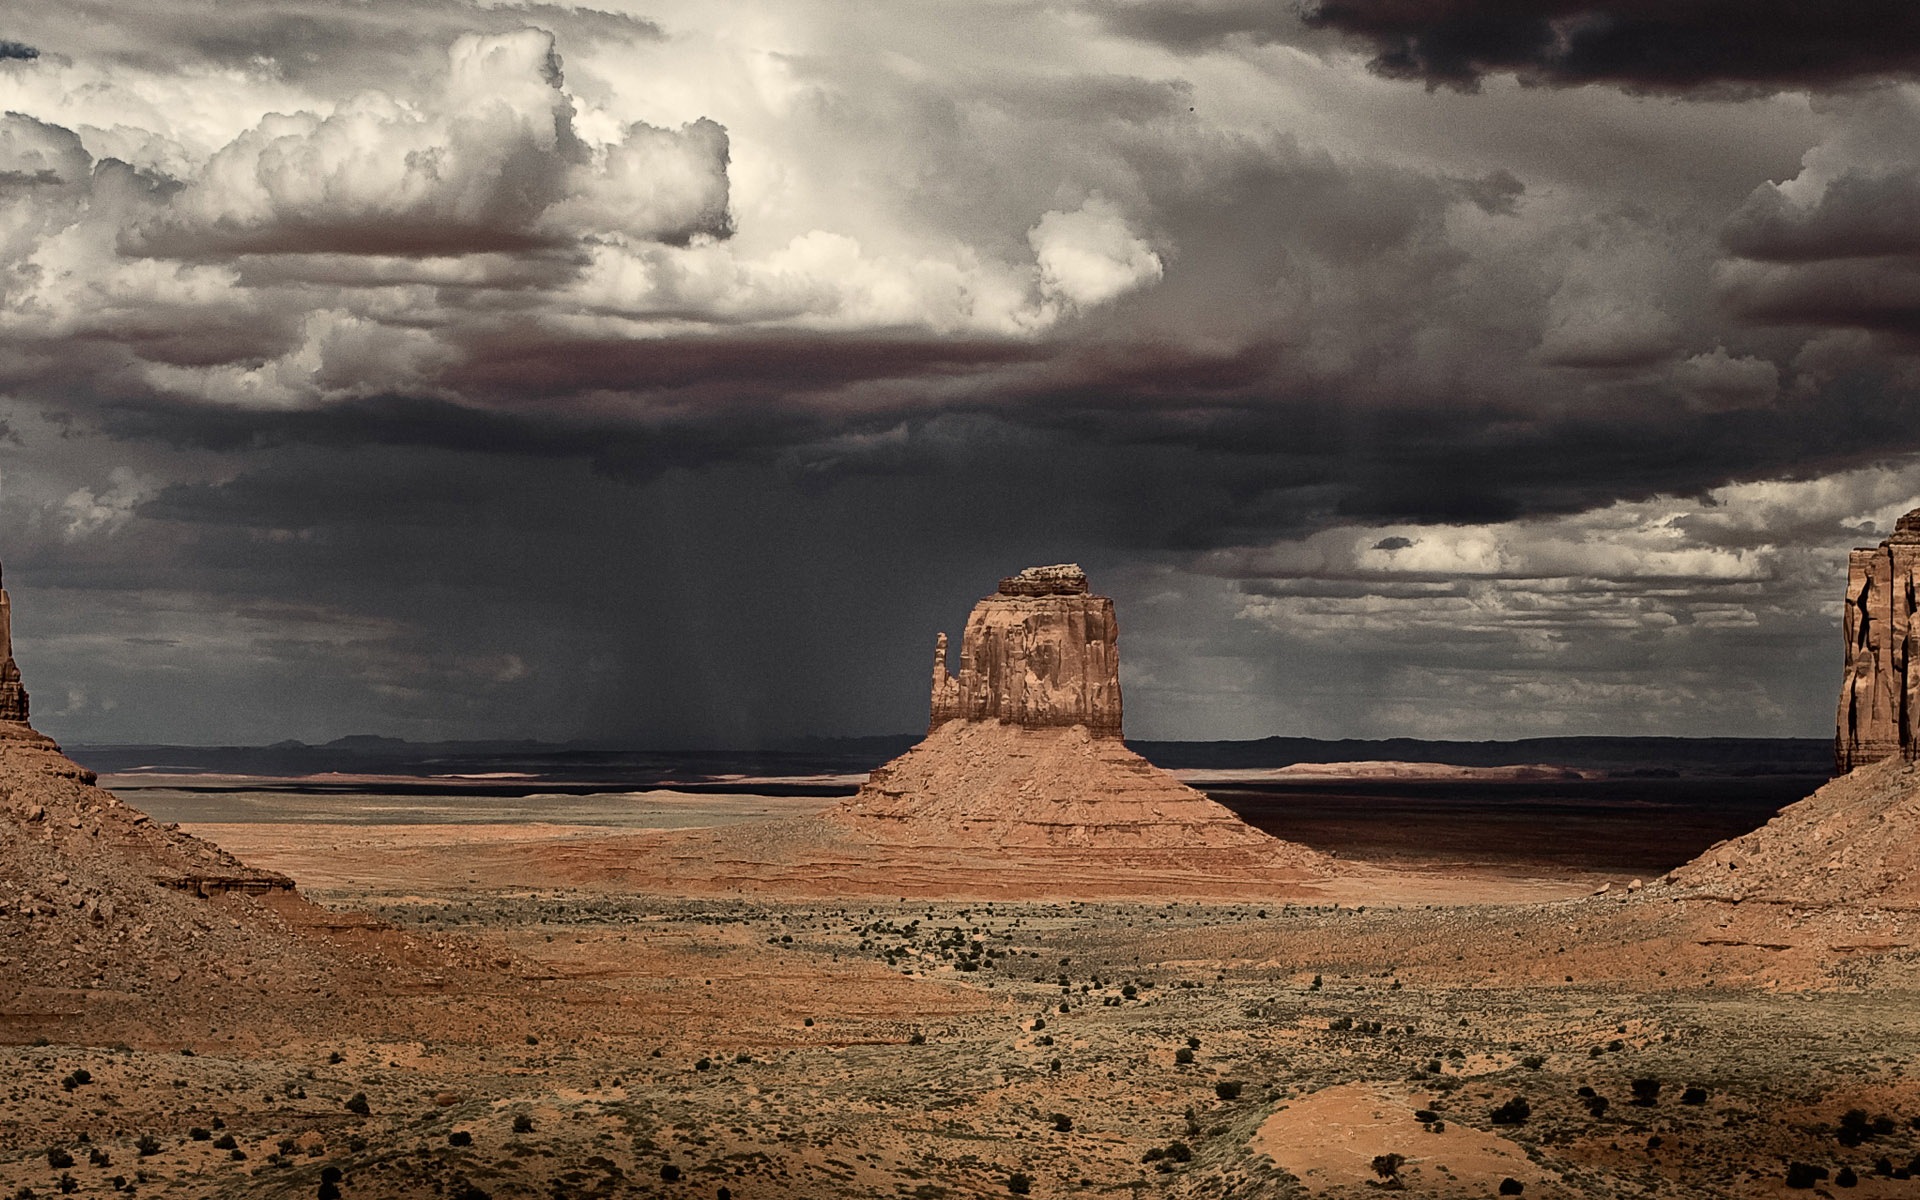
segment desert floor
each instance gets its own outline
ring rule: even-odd
[[[1386,1186],[1375,1157],[1403,1155],[1397,1177],[1411,1196],[1524,1196],[1785,1196],[1790,1162],[1824,1169],[1827,1194],[1920,1197],[1908,1168],[1920,1147],[1920,1008],[1903,965],[1881,957],[1875,972],[1769,970],[1764,954],[1610,957],[1578,945],[1596,910],[1593,873],[1446,870],[1381,873],[1339,904],[912,900],[643,895],[540,881],[538,854],[492,858],[484,875],[460,866],[473,849],[612,837],[671,821],[523,824],[457,812],[387,824],[348,804],[292,823],[246,820],[188,825],[254,863],[292,874],[311,898],[411,928],[472,936],[517,965],[484,993],[447,997],[445,1026],[329,1028],[242,1054],[216,1028],[185,1046],[152,1045],[136,1028],[91,1044],[0,1045],[0,1195],[322,1196],[333,1171],[342,1197],[662,1197],[1373,1196]],[[794,813],[821,801],[701,798],[681,805],[685,824]]]

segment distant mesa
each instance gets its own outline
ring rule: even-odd
[[[1836,724],[1835,767],[1838,774],[1900,753],[1912,759],[1920,748],[1920,653],[1915,650],[1920,631],[1914,620],[1916,597],[1920,595],[1920,508],[1898,519],[1893,534],[1876,547],[1856,549],[1850,553],[1843,621],[1845,660]]]

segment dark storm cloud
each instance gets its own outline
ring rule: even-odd
[[[526,400],[598,392],[638,394],[685,391],[712,398],[725,412],[725,394],[766,402],[864,381],[896,379],[926,382],[1043,357],[1045,350],[1023,340],[762,332],[648,339],[619,338],[585,339],[522,323],[479,324],[459,332],[454,341],[465,351],[461,363],[447,372],[444,381],[469,394]]]
[[[1077,9],[681,8],[671,39],[646,22],[556,7],[85,2],[13,31],[48,54],[5,75],[34,116],[0,124],[0,401],[22,444],[0,443],[7,563],[50,626],[72,730],[133,728],[123,713],[192,675],[155,717],[212,737],[389,732],[697,735],[713,740],[910,727],[931,632],[1022,562],[1079,559],[1128,603],[1130,688],[1198,733],[1230,707],[1290,720],[1288,670],[1387,678],[1379,648],[1427,647],[1406,695],[1501,716],[1536,675],[1601,714],[1677,712],[1654,678],[1663,654],[1707,676],[1766,574],[1671,515],[1732,480],[1807,478],[1920,452],[1920,410],[1905,361],[1857,331],[1900,327],[1908,170],[1902,113],[1873,138],[1818,148],[1865,94],[1679,106],[1610,88],[1433,93],[1367,79],[1345,46],[1365,13],[1403,15],[1397,43],[1446,66],[1417,16],[1437,14],[1466,74],[1507,70],[1541,83],[1612,70],[1627,88],[1675,90],[1576,23],[1557,67],[1520,33],[1454,28],[1473,6],[1329,6],[1312,27],[1285,5],[1131,5],[1101,19],[1178,54],[1104,40]],[[1890,499],[1858,487],[1802,525],[1783,517],[1736,531],[1759,554],[1771,528],[1812,546]],[[1631,534],[1649,555],[1675,536],[1701,555],[1637,575],[1593,549]],[[1357,550],[1303,565],[1272,549],[1333,532]],[[1561,529],[1517,568],[1491,560],[1528,525]],[[1539,637],[1590,638],[1566,682]],[[1717,64],[1685,88],[1776,85]],[[1685,27],[1694,9],[1623,6],[1638,21]],[[1642,501],[1629,522],[1585,516]],[[1313,702],[1366,715],[1324,687]],[[1255,42],[1324,53],[1244,53]]]
[[[1524,82],[1563,86],[1602,83],[1652,91],[1688,91],[1733,88],[1823,88],[1875,79],[1912,77],[1920,68],[1920,11],[1904,0],[1864,0],[1842,4],[1810,4],[1800,0],[1538,0],[1518,4],[1502,0],[1321,0],[1308,16],[1309,23],[1353,35],[1377,50],[1370,67],[1381,74],[1449,87],[1474,88],[1488,74],[1514,73]]]
[[[0,60],[10,60],[31,61],[39,57],[39,51],[35,48],[20,42],[0,38]]]
[[[1827,183],[1817,202],[1797,205],[1772,185],[1763,185],[1729,218],[1723,238],[1729,250],[1740,257],[1770,262],[1803,262],[1824,259],[1920,254],[1920,168],[1909,166],[1871,172],[1852,169]]]
[[[536,3],[481,5],[451,0],[389,0],[380,4],[335,3],[324,0],[270,0],[266,3],[231,4],[213,0],[162,0],[130,6],[105,0],[74,0],[70,3],[30,6],[22,21],[40,49],[69,58],[103,57],[129,66],[162,71],[176,68],[184,61],[266,72],[293,82],[350,87],[387,87],[430,70],[454,38],[468,32],[503,33],[531,25],[563,30],[581,42],[659,41],[665,34],[647,19],[585,7]]]

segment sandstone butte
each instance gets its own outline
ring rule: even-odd
[[[9,596],[0,589],[0,767],[0,1036],[80,1036],[103,1029],[146,1045],[253,1039],[339,1022],[357,1008],[354,997],[392,989],[397,979],[418,993],[474,954],[424,943],[357,914],[333,912],[304,900],[286,876],[252,867],[213,844],[156,821],[95,785],[95,774],[65,757],[56,743],[27,724],[27,699],[12,652]]]
[[[1239,875],[1250,888],[1272,883],[1276,870],[1293,881],[1331,868],[1326,856],[1265,834],[1131,751],[1122,743],[1117,621],[1111,599],[1090,594],[1085,574],[1075,565],[1023,569],[975,605],[965,626],[957,674],[948,673],[946,634],[937,638],[928,734],[917,746],[875,770],[857,794],[822,817],[876,847],[921,851],[1001,849],[1115,870],[1170,868],[1230,885]]]
[[[1843,619],[1845,658],[1836,724],[1835,755],[1837,774],[1900,753],[1911,759],[1920,748],[1915,722],[1920,722],[1920,656],[1914,649],[1920,630],[1913,620],[1920,575],[1920,508],[1899,517],[1892,535],[1876,547],[1855,549],[1850,553]]]

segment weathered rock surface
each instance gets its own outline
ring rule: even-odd
[[[1836,724],[1835,765],[1839,774],[1899,753],[1912,757],[1920,744],[1914,725],[1920,717],[1920,664],[1914,652],[1916,595],[1920,595],[1920,509],[1900,517],[1892,535],[1878,546],[1851,551],[1844,611],[1845,664]]]
[[[1085,728],[1027,729],[992,720],[947,722],[904,755],[876,769],[858,794],[828,812],[829,820],[856,831],[877,846],[938,848],[944,846],[999,847],[1032,850],[1167,851],[1196,855],[1225,850],[1246,852],[1248,865],[1283,852],[1297,865],[1324,862],[1324,857],[1280,841],[1243,822],[1229,810],[1133,753],[1116,738],[1095,737]]]
[[[0,721],[26,723],[29,719],[29,697],[23,685],[20,671],[13,657],[11,634],[11,608],[10,599],[3,587],[0,587]]]
[[[958,676],[947,675],[944,634],[937,643],[929,733],[916,747],[874,771],[858,794],[816,818],[844,852],[908,865],[916,877],[943,863],[1027,876],[1054,872],[1064,885],[1083,892],[1091,885],[1106,894],[1184,887],[1194,892],[1287,887],[1332,873],[1328,857],[1267,835],[1126,748],[1121,738],[1116,624],[1111,599],[1091,595],[1080,567],[1064,565],[1024,570],[976,605],[967,624]]]
[[[1783,810],[1760,829],[1719,844],[1668,875],[1667,882],[1733,900],[1760,900],[1814,907],[1871,905],[1911,909],[1920,905],[1920,767],[1897,754],[1836,779]]]
[[[215,845],[158,822],[95,785],[95,773],[64,757],[58,745],[19,719],[0,719],[0,1039],[106,1036],[140,1045],[234,1037],[258,1038],[350,1019],[359,997],[438,987],[450,968],[479,961],[476,949],[415,939],[359,914],[334,912],[301,898],[288,876],[251,867]],[[24,716],[26,698],[9,652],[0,698]],[[0,591],[0,651],[8,651],[5,596]]]
[[[1094,737],[1120,737],[1122,710],[1118,672],[1117,627],[1112,600],[1090,594],[1085,573],[1074,564],[1027,569],[1001,582],[996,594],[977,602],[964,629],[958,675],[949,674],[946,633],[937,638],[930,710],[929,733],[952,720],[978,721],[995,720],[1030,729],[1084,726]]]

